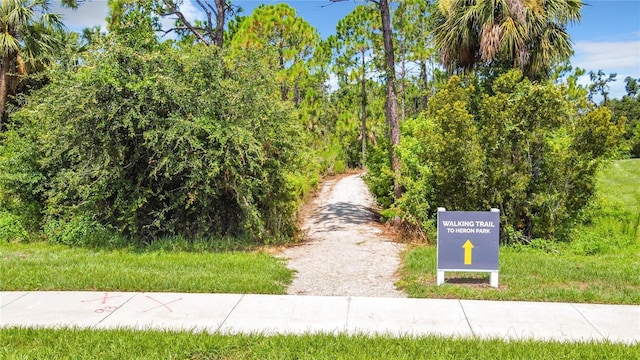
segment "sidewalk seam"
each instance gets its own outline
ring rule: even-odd
[[[347,298],[347,311],[346,316],[345,327],[344,329],[345,333],[348,332],[349,317],[350,311],[350,307],[352,299],[351,295],[350,297],[349,295]]]
[[[458,300],[458,302],[461,308],[464,315],[466,321],[472,334],[473,339],[474,338],[478,338],[477,337],[469,320],[469,318],[467,315],[461,300]]]
[[[19,300],[20,300],[29,294],[33,292],[31,291],[26,291],[25,293],[20,296],[16,298],[12,301],[5,304],[1,307],[0,308],[0,309],[5,307]]]
[[[240,303],[244,298],[246,295],[247,294],[242,294],[242,295],[235,305],[233,307],[231,310],[217,328],[215,332],[215,333],[219,333],[223,326],[231,315],[235,310]]]
[[[576,304],[570,303],[571,307],[580,314],[580,315],[592,328],[596,330],[597,333],[601,336],[603,340],[607,340],[607,338],[600,332],[598,328],[589,321],[585,316],[575,305]]]
[[[110,312],[103,318],[94,325],[93,325],[88,328],[93,329],[97,329],[100,324],[111,316],[121,308],[134,298],[141,294],[142,293],[136,292],[128,299],[125,302],[118,306],[116,310]]]

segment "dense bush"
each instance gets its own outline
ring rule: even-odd
[[[640,95],[633,96],[628,95],[620,99],[613,99],[606,105],[613,112],[613,118],[616,123],[624,124],[625,129],[626,149],[631,157],[636,158],[640,158]]]
[[[583,211],[593,198],[597,170],[604,159],[615,150],[621,140],[622,128],[611,121],[611,113],[603,107],[595,110],[579,108],[569,100],[564,88],[548,83],[533,83],[523,78],[520,72],[512,71],[496,79],[488,92],[482,91],[478,81],[464,81],[456,76],[432,98],[427,113],[404,123],[400,153],[402,157],[404,197],[395,204],[405,219],[425,227],[434,217],[438,207],[461,211],[476,210],[486,211],[493,207],[501,209],[505,241],[540,238],[565,239],[581,218]],[[376,190],[381,188],[378,182],[387,177],[386,171],[377,166],[370,166],[370,182],[374,184],[373,191],[383,198],[389,194]]]
[[[35,206],[35,213],[42,215],[44,228],[51,239],[73,243],[92,233],[115,233],[146,242],[165,236],[179,235],[192,238],[233,235],[263,239],[291,236],[294,230],[295,192],[287,176],[296,172],[299,161],[296,153],[303,147],[300,126],[292,111],[278,99],[278,85],[271,73],[261,66],[260,54],[249,54],[232,59],[213,48],[197,47],[179,51],[169,45],[161,45],[146,51],[135,50],[114,41],[86,59],[86,63],[76,71],[56,74],[51,85],[33,94],[24,108],[15,114],[16,128],[6,133],[3,154],[0,158],[0,188],[6,189],[4,199],[20,199],[23,206]]]

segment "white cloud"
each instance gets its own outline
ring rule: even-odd
[[[185,0],[183,4],[180,8],[182,12],[186,19],[192,22],[197,19],[205,20],[204,19],[205,15],[203,13],[200,8],[195,6],[192,0]]]
[[[75,10],[66,8],[61,8],[59,4],[57,4],[51,7],[51,12],[61,14],[63,15],[63,22],[70,30],[77,31],[82,31],[84,28],[96,26],[100,26],[103,30],[106,29],[106,21],[105,19],[108,15],[108,7],[105,1],[88,1]]]
[[[103,0],[90,0],[85,2],[76,10],[61,7],[57,2],[51,8],[51,12],[62,14],[64,24],[71,30],[79,32],[88,27],[99,26],[106,31],[106,18],[109,12],[107,1]],[[185,0],[181,8],[182,12],[189,21],[192,22],[197,19],[204,19],[204,16],[200,9],[194,4],[193,0]],[[162,28],[172,28],[175,20],[174,16],[161,19]]]
[[[575,44],[574,48],[575,52],[574,59],[574,64],[583,68],[595,70],[602,69],[619,69],[640,71],[640,40],[635,41],[615,42],[602,42],[580,41]]]
[[[577,41],[574,47],[575,53],[571,61],[573,66],[582,68],[587,70],[587,74],[580,79],[581,84],[586,85],[590,83],[588,72],[602,70],[607,74],[613,73],[617,74],[616,81],[609,84],[610,88],[610,96],[613,98],[620,98],[626,94],[624,80],[628,76],[635,78],[640,78],[640,40],[625,41],[598,42],[590,41]]]
[[[324,84],[328,86],[328,89],[329,93],[332,93],[338,89],[339,89],[339,83],[337,75],[331,71],[328,81]]]
[[[181,12],[189,22],[193,24],[195,20],[205,20],[206,15],[203,13],[199,7],[195,6],[192,0],[184,0],[180,8]],[[161,17],[160,22],[162,29],[169,29],[173,28],[176,20],[178,16],[172,15],[173,16]],[[174,38],[176,34],[172,34],[167,37],[170,38]]]

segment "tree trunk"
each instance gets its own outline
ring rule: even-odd
[[[9,73],[11,61],[11,54],[7,54],[2,57],[2,64],[0,70],[0,131],[2,131],[4,119],[5,118],[6,108],[9,90],[8,84],[9,80]]]
[[[294,85],[293,92],[294,102],[297,109],[301,106],[302,98],[302,91],[300,87],[299,81],[300,80],[296,79]]]
[[[319,121],[322,126],[322,129],[324,129],[323,134],[324,139],[326,140],[328,136],[328,132],[325,126],[326,121],[325,120],[326,114],[325,116],[326,111],[325,106],[326,108],[326,93],[327,91],[326,86],[324,82],[321,83],[322,103],[321,112]]]
[[[401,173],[400,160],[397,154],[397,148],[400,142],[400,133],[398,117],[398,101],[395,86],[395,66],[393,42],[393,38],[388,0],[380,0],[379,5],[382,21],[382,27],[385,57],[386,62],[385,66],[386,78],[386,94],[387,96],[385,110],[387,121],[390,127],[391,155],[391,164],[394,175],[394,195],[395,199],[401,198],[402,194],[400,183]]]
[[[429,90],[428,88],[429,84],[428,83],[428,79],[427,64],[425,60],[421,60],[420,63],[420,84],[419,88],[421,89],[421,96],[420,94],[421,102],[421,111],[426,110],[428,103],[428,94]]]
[[[402,46],[401,75],[401,81],[400,85],[401,99],[401,116],[400,118],[403,123],[406,118],[406,93],[405,89],[406,69],[406,50],[404,42]]]
[[[279,62],[279,70],[283,73],[285,69],[284,52],[282,42],[281,44],[280,42],[278,50]],[[282,80],[281,87],[281,99],[283,102],[288,100],[288,88],[286,82],[286,78]]]
[[[367,116],[366,112],[367,108],[366,82],[366,71],[365,52],[363,49],[362,54],[362,67],[361,90],[361,124],[362,146],[362,161],[361,166],[364,170],[366,166],[366,139],[367,135],[366,120]]]
[[[216,17],[216,24],[215,37],[214,42],[219,48],[223,48],[224,36],[224,31],[226,12],[226,0],[215,0],[216,10],[217,8]]]

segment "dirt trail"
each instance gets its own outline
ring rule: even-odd
[[[307,233],[305,241],[298,246],[285,249],[281,256],[289,260],[287,265],[298,273],[288,290],[288,294],[309,295],[344,296],[405,297],[404,293],[395,288],[396,273],[400,264],[399,253],[403,250],[403,246],[384,236],[379,224],[376,223],[372,209],[374,202],[359,173],[345,177],[324,182],[313,205],[313,210],[304,219],[303,228]]]

